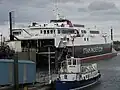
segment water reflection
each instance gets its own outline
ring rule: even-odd
[[[97,63],[98,64],[98,68],[100,69],[102,75],[100,81],[96,84],[90,87],[88,87],[84,89],[81,90],[120,90],[120,59],[119,61],[120,56],[118,56],[111,59],[107,60],[96,61],[92,62],[91,63]],[[90,64],[90,63],[86,63],[86,64]]]

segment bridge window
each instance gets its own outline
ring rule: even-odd
[[[76,59],[73,59],[73,65],[76,65]]]
[[[64,29],[60,31],[63,33],[61,34],[74,34],[75,32],[75,30],[73,29]]]
[[[58,34],[60,34],[60,30],[58,30]]]
[[[68,60],[68,65],[71,65],[71,60]]]

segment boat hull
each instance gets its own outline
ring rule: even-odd
[[[112,58],[116,56],[117,56],[117,52],[113,53],[109,53],[100,55],[93,56],[82,58],[79,59],[83,62],[88,62],[92,61],[103,60]]]
[[[102,60],[109,59],[113,57],[117,56],[117,52],[112,52],[112,44],[110,43],[106,43],[108,44],[102,44],[90,45],[78,46],[74,46],[74,57],[79,59],[83,62],[88,62],[98,60]],[[67,48],[55,48],[52,50],[51,51],[55,53],[51,53],[51,62],[55,62],[51,64],[51,69],[54,69],[56,67],[57,69],[57,65],[56,63],[60,62],[65,59],[66,59],[66,55],[72,56],[72,46],[67,47],[69,46],[65,47]],[[36,55],[37,59],[37,67],[41,68],[42,69],[47,69],[48,67],[48,56],[47,54],[38,54]],[[43,50],[45,52],[49,52],[46,50],[48,50],[47,48],[45,49],[46,51]],[[42,49],[41,48],[41,53],[42,53]],[[63,51],[64,49],[64,53]],[[46,65],[47,67],[45,67]]]
[[[100,60],[109,59],[113,57],[117,56],[117,52],[114,50],[113,52],[112,44],[110,43],[106,44],[100,44],[92,45],[78,46],[74,46],[74,56],[75,58],[79,58],[82,60],[80,61],[86,62],[96,60]],[[73,47],[72,49],[72,47],[68,47],[68,52],[71,57],[73,53],[72,52]]]
[[[77,90],[82,89],[86,87],[90,86],[98,82],[101,75],[99,74],[98,76],[88,80],[74,81],[55,81],[55,83],[53,87],[52,85],[52,90],[75,90],[73,89]]]
[[[103,55],[103,54],[112,53],[112,44],[110,43],[106,43],[108,44],[98,44],[90,45],[78,46],[74,46],[74,57],[77,58],[83,58],[92,56]],[[71,57],[73,51],[73,47],[72,46],[70,47],[69,45],[68,49],[68,53],[70,54]]]

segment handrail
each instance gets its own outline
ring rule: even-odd
[[[21,30],[23,30],[28,34],[31,36],[33,36],[31,34],[24,29]]]

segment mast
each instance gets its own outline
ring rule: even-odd
[[[10,12],[9,13],[9,18],[10,30],[10,41],[13,41],[14,39],[14,37],[12,33],[13,21],[12,17],[13,13],[13,11],[12,11]]]
[[[111,26],[111,35],[112,47],[112,51],[114,51],[114,50],[113,43],[114,45],[113,38],[113,28]]]
[[[112,47],[113,49],[113,28],[111,26],[111,35]]]
[[[113,42],[113,28],[111,26],[111,39]]]

